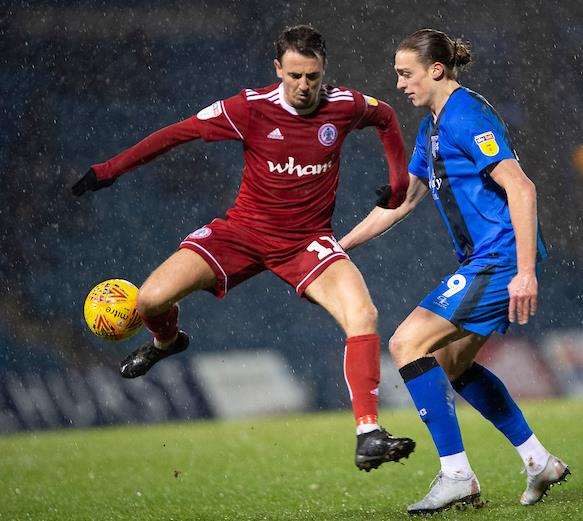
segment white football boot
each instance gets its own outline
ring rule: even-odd
[[[549,458],[545,467],[540,473],[533,475],[527,475],[527,486],[520,499],[520,503],[525,506],[534,504],[541,500],[546,494],[549,488],[555,484],[560,483],[566,480],[567,476],[571,474],[570,470],[565,463],[553,455],[549,455]]]
[[[419,514],[429,514],[441,511],[457,504],[471,504],[477,507],[483,505],[480,499],[480,485],[474,473],[467,479],[458,479],[449,477],[442,472],[439,472],[433,481],[429,492],[423,499],[407,507],[407,512],[412,515]]]

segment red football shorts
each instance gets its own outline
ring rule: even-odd
[[[295,288],[296,292],[301,296],[310,283],[314,281],[328,266],[340,259],[350,259],[332,235],[324,233],[311,234],[299,239],[285,239],[254,231],[231,220],[215,219],[209,224],[188,235],[180,244],[180,248],[187,248],[199,254],[209,264],[218,279],[215,287],[209,290],[219,298],[223,297],[228,291],[244,281],[265,270],[270,271]]]

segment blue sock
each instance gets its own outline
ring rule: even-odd
[[[400,373],[420,415],[430,432],[440,457],[456,454],[464,451],[460,430],[455,411],[455,404],[453,391],[445,372],[433,357],[423,357],[408,364],[400,369]]]
[[[452,386],[462,397],[488,420],[493,423],[495,427],[503,433],[514,446],[522,445],[533,433],[526,421],[519,407],[514,401],[502,381],[490,371],[477,363],[473,363],[462,375],[452,382]]]

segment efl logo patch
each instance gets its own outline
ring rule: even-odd
[[[379,103],[377,99],[376,98],[365,95],[363,95],[363,96],[366,101],[368,105],[373,106],[378,106]]]
[[[496,141],[494,133],[490,131],[474,136],[474,141],[479,147],[482,153],[487,156],[490,157],[494,156],[498,154],[500,149]]]
[[[211,105],[203,109],[197,113],[196,117],[200,120],[205,120],[209,119],[214,118],[222,114],[222,107],[220,101],[216,101]]]
[[[336,141],[338,136],[338,132],[336,127],[330,123],[326,123],[319,128],[318,133],[318,138],[321,144],[325,146],[329,146],[333,145]]]
[[[193,232],[189,235],[189,238],[196,239],[202,239],[208,237],[212,234],[212,230],[209,227],[205,226]]]

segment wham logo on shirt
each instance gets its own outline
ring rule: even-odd
[[[331,169],[333,165],[333,161],[332,160],[324,164],[308,165],[303,166],[299,164],[296,165],[294,157],[289,156],[286,164],[282,165],[279,163],[276,164],[270,161],[268,161],[269,172],[276,172],[283,175],[285,173],[293,175],[294,174],[300,177],[307,175],[311,175],[323,173]]]
[[[499,152],[499,146],[496,141],[495,135],[492,131],[488,131],[478,135],[474,136],[474,140],[480,149],[483,154],[489,157],[496,156]]]

